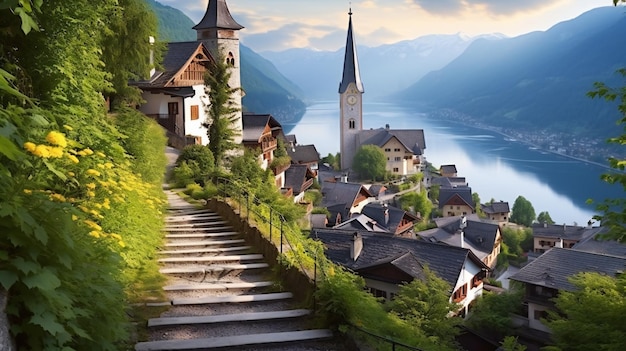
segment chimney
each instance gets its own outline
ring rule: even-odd
[[[383,205],[384,211],[384,215],[385,225],[386,227],[389,223],[389,212],[388,205],[386,204]]]
[[[461,248],[465,248],[464,239],[464,232],[462,229],[460,230]]]
[[[342,174],[341,178],[341,182],[344,183],[348,183],[348,174]]]
[[[461,231],[465,229],[467,226],[467,218],[464,216],[462,216],[460,221],[459,228]]]
[[[587,229],[591,229],[592,227],[592,220],[589,220],[587,223]]]
[[[149,36],[149,42],[151,47],[150,52],[149,62],[150,68],[150,78],[154,75],[156,71],[154,63],[154,51],[153,47],[155,42],[155,38],[153,36]]]
[[[353,235],[351,242],[350,249],[351,249],[350,253],[350,257],[353,261],[357,260],[363,248],[363,244],[362,237],[357,231]]]
[[[385,127],[386,130],[389,130],[390,129],[390,125],[388,124],[386,124]]]
[[[559,241],[556,242],[554,247],[561,248],[563,248],[563,239],[561,238],[556,239]]]

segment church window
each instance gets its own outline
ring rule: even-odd
[[[349,129],[355,129],[356,125],[356,123],[354,119],[350,119],[352,120],[349,120]]]
[[[234,66],[235,62],[234,56],[232,52],[229,52],[227,57],[226,59],[226,63],[231,66]]]

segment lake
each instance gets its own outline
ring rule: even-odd
[[[522,195],[531,202],[537,214],[542,211],[548,211],[556,223],[585,225],[594,213],[594,206],[585,204],[588,199],[599,200],[623,196],[622,187],[608,185],[600,180],[600,175],[609,170],[604,167],[536,149],[519,141],[511,140],[496,132],[475,128],[449,121],[436,120],[423,113],[412,111],[405,107],[383,103],[364,103],[363,128],[381,128],[389,123],[391,129],[424,129],[426,144],[425,154],[427,161],[438,167],[443,164],[455,164],[460,177],[465,177],[473,192],[478,193],[483,203],[491,199],[508,201],[511,207],[518,196]],[[314,144],[322,157],[339,152],[339,101],[328,101],[312,104],[298,123],[294,125],[284,124],[283,127],[288,134],[295,134],[299,145]]]

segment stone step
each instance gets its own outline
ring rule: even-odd
[[[181,247],[202,246],[208,246],[227,245],[231,245],[245,243],[245,239],[233,239],[231,240],[207,240],[195,241],[173,242],[165,243],[165,247]]]
[[[215,237],[234,236],[238,236],[239,232],[232,231],[230,232],[206,233],[199,233],[177,234],[169,234],[165,235],[165,238],[170,239],[196,238],[210,238]]]
[[[274,283],[270,281],[261,281],[259,282],[247,282],[225,283],[203,283],[187,284],[183,284],[164,286],[162,290],[169,291],[176,291],[199,290],[225,290],[242,289],[246,289],[272,286]]]
[[[173,230],[187,230],[190,228],[217,227],[215,226],[219,225],[228,224],[230,222],[221,220],[222,221],[207,221],[206,223],[198,224],[185,224],[167,225],[162,229],[164,230],[170,231]]]
[[[251,246],[238,246],[236,247],[214,248],[185,249],[179,250],[171,250],[159,251],[158,254],[167,255],[195,254],[210,253],[220,253],[242,251],[246,251],[251,249]]]
[[[197,257],[174,257],[164,258],[158,259],[158,262],[167,263],[179,263],[202,262],[214,262],[235,261],[239,261],[262,260],[264,255],[260,254],[248,254],[246,255],[239,255],[219,256]]]
[[[216,213],[212,211],[207,209],[200,209],[196,207],[194,207],[184,210],[179,210],[173,213],[171,212],[170,211],[169,216],[189,215],[204,214],[214,214]]]
[[[220,214],[209,212],[205,213],[191,214],[180,214],[166,217],[165,220],[167,222],[178,222],[194,220],[201,220],[206,219],[221,218]]]
[[[289,299],[293,298],[293,294],[289,292],[282,292],[280,293],[268,293],[262,294],[240,295],[218,296],[210,296],[194,298],[181,298],[172,300],[172,305],[190,305],[211,304],[234,303],[240,303],[255,302]]]
[[[201,339],[173,340],[166,340],[137,343],[134,350],[138,351],[178,350],[197,350],[226,347],[233,347],[251,345],[258,345],[289,342],[332,338],[332,331],[323,329],[284,332],[230,336]]]
[[[270,266],[266,263],[252,263],[248,264],[227,264],[221,265],[201,266],[183,267],[163,268],[159,270],[160,273],[165,274],[181,274],[204,273],[202,274],[211,273],[239,270],[246,270],[267,268]]]
[[[266,312],[255,312],[220,315],[189,317],[177,317],[153,318],[148,320],[148,327],[152,327],[172,325],[205,324],[232,322],[254,321],[278,319],[295,318],[309,315],[312,311],[304,309],[298,309],[294,310],[290,310]]]

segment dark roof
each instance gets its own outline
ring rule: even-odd
[[[394,237],[383,234],[360,232],[363,242],[363,248],[356,261],[350,258],[350,247],[354,231],[345,231],[329,229],[313,229],[311,236],[323,242],[326,248],[325,253],[331,261],[357,272],[379,264],[392,263],[397,267],[415,278],[421,278],[420,273],[423,267],[427,266],[438,276],[451,285],[451,290],[456,284],[459,276],[467,259],[474,261],[481,268],[488,269],[470,250],[457,247],[417,240]]]
[[[383,232],[389,233],[388,229],[379,223],[375,220],[363,214],[356,214],[347,220],[342,222],[332,228],[353,231]]]
[[[310,163],[315,162],[315,163],[319,162],[319,154],[315,146],[316,145],[296,145],[293,149],[288,147],[287,148],[287,152],[291,159],[293,163]]]
[[[266,126],[268,126],[274,131],[282,129],[281,124],[269,114],[253,114],[245,113],[242,117],[243,130],[242,134],[242,138],[243,142],[258,142],[260,138],[263,134],[265,130]]]
[[[483,212],[487,213],[488,214],[505,213],[509,213],[510,212],[510,208],[508,202],[493,202],[492,204],[486,205],[481,205]]]
[[[363,130],[359,132],[359,145],[374,145],[382,147],[391,139],[396,138],[404,147],[415,155],[423,155],[424,151],[426,147],[425,142],[424,131],[421,129],[407,129],[399,130],[384,128],[379,128],[377,129]]]
[[[333,204],[335,205],[326,206],[330,214],[329,223],[333,225],[339,222],[349,220],[350,216],[349,208],[350,209],[348,204],[343,203]]]
[[[377,196],[385,192],[387,189],[388,188],[381,184],[374,184],[369,187],[369,192],[375,196]]]
[[[410,220],[414,222],[418,220],[416,216],[396,207],[374,203],[368,203],[361,211],[361,213],[366,215],[374,220],[379,224],[387,229],[391,233],[396,233],[399,225],[401,224],[402,220],[405,216]]]
[[[478,258],[482,259],[492,253],[499,231],[499,227],[497,224],[481,221],[476,214],[466,216],[466,226],[463,231],[464,235],[464,247],[470,249]],[[460,229],[463,216],[458,216],[454,217],[449,217],[439,218],[435,220],[438,228],[428,230],[416,233],[417,235],[425,239],[454,246],[461,247],[461,240]]]
[[[354,83],[359,92],[363,93],[364,89],[360,74],[357,53],[356,44],[353,37],[352,20],[352,12],[350,11],[349,23],[345,51],[343,72],[343,76],[339,88],[339,93],[341,94],[345,92],[350,83]]]
[[[314,178],[314,176],[310,169],[307,165],[300,165],[292,164],[289,168],[285,170],[285,188],[292,188],[294,195],[297,195],[307,190],[307,189],[309,187],[305,188],[306,182],[310,179]]]
[[[449,165],[443,165],[440,167],[440,171],[443,175],[443,173],[449,174],[453,173],[457,173],[457,170],[455,165],[453,164]]]
[[[620,242],[615,240],[606,240],[601,237],[602,234],[608,232],[608,228],[602,226],[602,229],[596,233],[594,235],[584,239],[574,245],[572,248],[581,251],[591,252],[593,253],[604,254],[626,258],[626,244]]]
[[[192,28],[196,30],[209,29],[215,28],[218,29],[226,29],[239,30],[245,28],[235,21],[231,15],[225,0],[209,0],[208,6],[204,16],[200,22]]]
[[[168,43],[166,52],[162,63],[163,71],[157,71],[149,80],[136,82],[136,85],[141,88],[161,88],[166,87],[178,72],[194,57],[194,54],[201,46],[208,59],[213,60],[212,59],[208,50],[201,42],[195,41],[191,42],[182,42]]]
[[[298,143],[297,142],[296,135],[294,134],[287,134],[289,135],[284,135],[284,138],[286,142],[294,145]]]
[[[341,204],[350,209],[353,205],[360,193],[363,192],[365,196],[374,197],[369,191],[360,184],[356,183],[334,182],[323,182],[322,187],[322,192],[323,198],[322,205],[327,207],[331,205]]]
[[[442,186],[439,193],[439,207],[440,209],[447,204],[452,200],[459,201],[466,204],[472,208],[475,208],[474,202],[472,196],[471,188],[469,187],[443,188]]]
[[[562,290],[573,291],[576,287],[568,281],[568,278],[578,273],[585,272],[595,272],[607,275],[613,277],[617,274],[623,272],[626,267],[626,258],[580,251],[574,249],[552,248],[531,262],[509,278],[510,279],[526,283]]]
[[[541,237],[561,239],[572,240],[580,240],[594,235],[600,231],[603,230],[602,227],[587,227],[562,225],[552,224],[553,225],[534,223],[532,226],[534,237]]]

